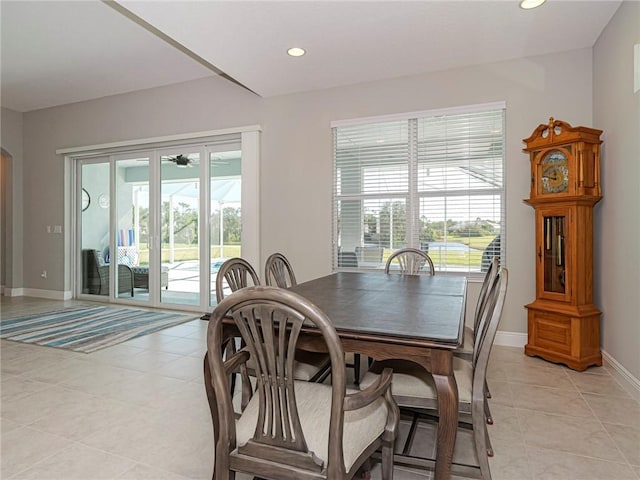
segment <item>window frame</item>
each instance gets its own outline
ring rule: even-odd
[[[385,201],[390,205],[399,200],[405,201],[405,238],[407,247],[421,248],[420,233],[423,224],[420,215],[420,205],[425,199],[440,197],[445,202],[457,196],[468,196],[467,205],[473,205],[472,196],[487,196],[487,207],[495,206],[497,200],[499,207],[496,237],[484,248],[483,253],[490,247],[495,248],[494,241],[498,240],[499,257],[503,265],[506,260],[506,244],[505,240],[506,224],[506,140],[505,136],[506,124],[506,102],[495,102],[491,103],[451,108],[345,120],[331,122],[333,144],[332,211],[332,271],[383,271],[384,259],[379,266],[339,266],[340,242],[339,220],[343,201],[360,201],[360,245],[365,246],[365,231],[367,227],[365,202],[374,200]],[[484,177],[481,181],[493,180],[494,187],[487,185],[482,188],[452,188],[440,190],[423,190],[418,185],[419,169],[425,167],[420,158],[418,128],[421,119],[431,119],[450,116],[480,114],[501,116],[501,129],[496,136],[499,140],[500,153],[493,157],[498,169],[499,181],[495,183],[495,177]],[[407,122],[406,189],[400,188],[364,193],[365,187],[364,172],[366,165],[359,164],[360,179],[356,181],[357,192],[342,193],[341,169],[345,167],[339,165],[340,150],[338,135],[341,128],[350,127],[376,127],[383,128],[383,124],[396,121]],[[481,257],[479,269],[474,268],[476,262],[469,262],[462,267],[451,268],[454,264],[434,262],[439,273],[462,275],[472,278],[482,277],[484,261]],[[394,231],[389,226],[388,240],[392,251],[397,250],[393,246]],[[470,224],[473,220],[471,213],[468,218],[461,222]],[[454,159],[444,159],[443,168],[448,168],[447,162]],[[474,160],[470,154],[468,162],[473,164]],[[371,166],[380,169],[380,164]],[[377,234],[383,233],[380,226]],[[477,145],[471,141],[470,146]],[[470,233],[467,238],[473,238]]]

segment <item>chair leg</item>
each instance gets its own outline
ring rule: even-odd
[[[474,442],[482,480],[491,480],[491,476],[488,458],[488,449],[491,446],[486,444],[489,438],[486,423],[483,415],[478,411],[476,415],[472,415],[473,430]]]
[[[488,457],[492,457],[494,456],[494,452],[490,439],[489,434],[487,429],[485,429],[486,445],[487,453]]]
[[[485,380],[484,389],[486,398],[490,399],[492,397],[486,379]]]
[[[354,354],[354,366],[353,364],[354,372],[354,381],[355,385],[359,385],[360,373],[360,354],[355,353],[357,354]]]
[[[356,477],[366,480],[370,480],[371,478],[371,463],[369,459],[367,459],[360,468]]]
[[[381,476],[382,480],[393,480],[394,450],[394,443],[392,442],[383,441],[381,452],[382,453],[381,466]]]
[[[418,413],[414,413],[408,435],[402,450],[402,455],[409,455],[414,440],[418,425],[419,417]]]
[[[330,364],[322,370],[316,373],[309,381],[309,382],[316,383],[323,383],[331,373],[331,366]]]
[[[493,425],[494,421],[492,416],[491,413],[488,400],[485,397],[484,402],[484,411],[486,420],[486,424]]]

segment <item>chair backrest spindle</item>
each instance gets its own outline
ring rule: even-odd
[[[280,253],[275,253],[269,256],[265,264],[265,284],[271,286],[276,286],[282,288],[288,288],[297,284],[293,269],[290,263],[284,255]]]
[[[421,250],[410,248],[406,248],[404,249],[398,250],[391,254],[388,259],[385,266],[385,273],[393,273],[395,270],[391,268],[394,261],[396,261],[399,265],[399,269],[397,273],[413,275],[424,274],[435,275],[435,268],[433,262],[427,253]]]
[[[249,277],[254,286],[260,285],[259,277],[249,262],[241,258],[236,257],[225,261],[217,273],[216,280],[216,297],[218,304],[225,296],[224,289],[225,283],[232,292],[250,286],[249,281]]]

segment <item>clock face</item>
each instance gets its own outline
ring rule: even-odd
[[[561,193],[568,190],[569,180],[569,171],[566,156],[561,151],[555,150],[547,155],[540,164],[540,177],[541,193],[545,194],[552,193]]]
[[[82,198],[81,203],[82,207],[82,211],[84,211],[89,207],[90,201],[90,197],[87,191],[83,187],[82,192]]]

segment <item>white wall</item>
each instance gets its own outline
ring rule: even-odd
[[[44,226],[61,221],[65,214],[63,205],[64,191],[62,159],[55,155],[55,149],[155,136],[255,124],[262,125],[261,235],[263,260],[273,251],[281,251],[291,258],[300,282],[328,273],[331,268],[331,228],[332,142],[329,124],[333,120],[466,105],[504,100],[507,104],[507,266],[511,269],[510,290],[501,330],[526,333],[526,313],[523,305],[534,299],[534,237],[533,210],[521,201],[528,196],[530,177],[528,156],[522,152],[522,140],[551,116],[578,125],[592,125],[592,51],[586,49],[568,52],[301,94],[262,99],[218,78],[205,79],[28,113],[24,115],[25,165],[25,253],[25,287],[62,290],[69,279],[62,238],[42,234]],[[470,287],[469,306],[473,309],[479,286],[475,284]],[[48,280],[40,279],[39,272],[46,267],[50,273]]]
[[[511,269],[510,289],[501,330],[526,333],[526,313],[523,305],[535,299],[533,209],[521,201],[529,196],[530,174],[528,156],[522,152],[522,139],[529,136],[540,123],[547,123],[550,115],[576,125],[591,125],[591,50],[581,50],[561,54],[537,57],[333,89],[317,92],[266,99],[268,123],[264,127],[263,138],[262,249],[264,255],[278,249],[291,258],[300,281],[331,272],[331,209],[332,141],[329,123],[335,120],[506,100],[507,106],[506,182],[507,186],[507,266]],[[468,308],[474,308],[479,286],[470,285]]]
[[[594,126],[603,130],[602,161],[603,199],[596,210],[595,223],[595,291],[596,303],[603,310],[602,323],[602,348],[626,368],[636,379],[640,378],[640,173],[640,92],[634,93],[634,44],[640,44],[640,2],[628,2],[623,3],[601,35],[593,49],[593,80]]]

